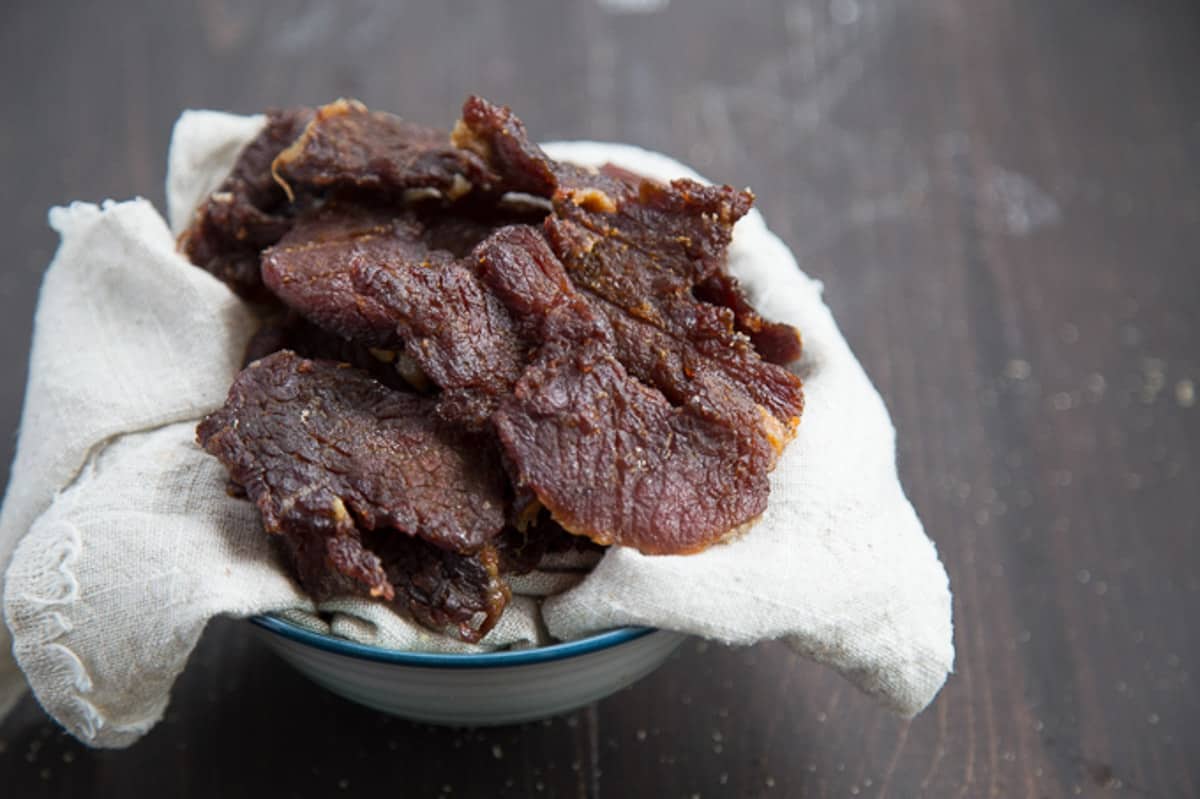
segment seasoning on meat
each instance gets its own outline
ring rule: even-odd
[[[392,600],[397,590],[378,554],[363,544],[365,532],[417,538],[450,553],[491,561],[486,548],[503,527],[506,491],[500,464],[487,442],[443,424],[434,415],[432,400],[387,388],[360,371],[331,362],[305,360],[285,350],[251,364],[236,377],[225,406],[202,421],[197,440],[227,466],[233,479],[259,507],[267,533],[281,535],[289,546],[307,589],[321,593],[329,571],[349,580],[361,593]],[[438,572],[453,575],[471,572],[464,567]]]
[[[797,360],[802,352],[802,342],[798,331],[790,325],[765,320],[752,305],[741,288],[737,279],[723,271],[716,271],[695,286],[693,292],[697,298],[703,301],[728,308],[733,312],[738,331],[748,336],[761,357],[768,362],[780,365],[786,365]]]
[[[275,243],[289,229],[291,210],[287,203],[288,198],[271,176],[270,166],[275,157],[297,137],[314,114],[311,109],[296,108],[281,111],[269,110],[265,127],[241,152],[230,174],[217,190],[204,201],[197,211],[191,225],[181,238],[180,249],[190,260],[224,281],[243,298],[259,302],[271,300],[270,294],[263,289],[259,274],[259,255],[262,249]]]

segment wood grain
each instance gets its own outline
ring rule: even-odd
[[[1183,0],[1151,3],[912,0],[651,3],[654,13],[616,13],[613,0],[533,3],[233,2],[155,3],[121,0],[104,4],[7,3],[0,11],[0,83],[9,113],[0,132],[6,265],[0,272],[0,350],[15,377],[0,386],[0,429],[16,431],[36,287],[56,243],[43,218],[50,204],[143,194],[160,205],[169,126],[184,107],[245,110],[352,95],[424,122],[450,124],[463,97],[473,90],[516,107],[539,137],[617,139],[671,153],[715,179],[753,187],[768,221],[826,286],[827,301],[895,416],[902,479],[946,562],[955,592],[957,670],[934,705],[910,724],[889,716],[833,675],[772,644],[737,650],[691,643],[659,672],[601,704],[548,723],[481,731],[442,730],[390,719],[326,695],[271,658],[244,622],[214,622],[178,685],[166,721],[129,751],[91,752],[63,736],[28,698],[0,728],[0,781],[5,796],[318,796],[379,792],[407,796],[1164,797],[1200,796],[1200,544],[1200,412],[1195,396],[1200,377],[1200,94],[1200,7]]]

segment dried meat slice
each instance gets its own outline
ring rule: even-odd
[[[476,430],[484,429],[498,401],[519,377],[526,359],[526,348],[502,303],[486,289],[466,263],[445,263],[434,266],[399,262],[364,262],[355,266],[352,276],[356,294],[385,309],[404,344],[404,351],[441,390],[438,400],[438,412],[443,418]]]
[[[518,483],[531,487],[556,521],[570,531],[599,543],[631,546],[646,554],[682,554],[701,550],[756,519],[765,510],[769,487],[767,476],[775,454],[764,438],[754,432],[756,417],[713,419],[688,407],[675,407],[658,392],[637,381],[597,342],[567,353],[544,356],[529,368],[493,418],[506,455],[516,467]]]
[[[657,277],[673,276],[689,286],[724,268],[734,224],[749,211],[754,199],[750,191],[738,191],[728,186],[708,186],[689,179],[677,179],[668,184],[646,179],[640,183],[636,192],[628,192],[614,197],[611,208],[597,209],[594,204],[578,201],[579,189],[562,188],[554,198],[555,214],[562,219],[587,228],[598,236],[614,240],[642,255],[644,269]]]
[[[779,455],[794,435],[803,404],[803,393],[798,381],[790,372],[731,351],[718,358],[708,356],[687,340],[671,336],[658,327],[636,318],[601,300],[594,300],[613,330],[615,355],[632,375],[661,391],[674,405],[691,405],[715,418],[728,414],[744,416],[747,408],[756,409],[758,419],[754,426]]]
[[[254,362],[236,377],[225,406],[205,419],[197,429],[198,442],[224,463],[233,479],[259,507],[267,533],[281,536],[306,589],[321,594],[354,586],[359,592],[386,599],[403,599],[416,616],[437,612],[458,613],[454,608],[430,608],[404,585],[402,597],[389,574],[389,560],[376,550],[382,541],[402,536],[448,552],[427,558],[451,564],[453,557],[478,560],[486,573],[495,559],[493,540],[503,528],[507,489],[496,451],[489,441],[448,427],[437,419],[431,399],[389,389],[362,372],[341,364],[307,360],[285,350]],[[439,567],[447,575],[479,574],[474,567]],[[485,633],[483,624],[460,618],[470,635]],[[486,618],[494,621],[503,605],[491,603]],[[478,595],[478,587],[465,586],[462,592]]]
[[[562,265],[538,229],[528,226],[510,226],[497,231],[476,248],[473,255],[475,272],[491,294],[503,304],[521,338],[532,345],[556,342],[578,345],[590,340],[611,341],[611,332],[586,298],[573,285]]]
[[[451,145],[446,132],[408,122],[391,114],[370,111],[361,102],[343,99],[322,107],[300,137],[274,160],[272,170],[280,184],[291,194],[298,187],[318,190],[339,189],[397,198],[412,190],[433,190],[451,201],[477,188],[487,192],[496,181],[496,176],[476,154]]]
[[[799,332],[791,325],[765,320],[752,305],[741,288],[737,279],[723,271],[717,271],[693,287],[693,294],[702,301],[727,308],[733,312],[737,329],[751,340],[756,350],[763,359],[776,365],[786,365],[797,361],[802,353],[802,342]]]
[[[750,210],[754,195],[725,186],[707,186],[684,178],[665,185],[609,164],[597,171],[555,162],[530,140],[522,123],[507,109],[473,96],[467,100],[453,138],[461,146],[472,148],[487,160],[510,187],[553,198],[554,215],[544,221],[546,236],[574,283],[602,301],[602,310],[614,325],[641,329],[642,340],[631,340],[619,357],[641,377],[655,370],[643,353],[650,338],[663,359],[687,366],[698,355],[714,363],[774,417],[775,437],[784,442],[793,434],[804,402],[799,379],[772,363],[786,363],[799,354],[799,337],[790,326],[768,323],[756,314],[724,270],[734,224]],[[718,295],[725,303],[700,302],[693,289],[711,283],[734,287]],[[685,385],[672,369],[672,383],[677,390]],[[641,322],[658,328],[675,341],[668,341]],[[761,344],[769,362],[764,363],[754,345]]]
[[[553,160],[530,139],[523,123],[507,108],[473,95],[467,100],[451,137],[455,144],[478,154],[500,175],[501,188],[553,199],[556,214],[590,226],[599,235],[616,236],[645,254],[651,267],[674,269],[694,283],[723,267],[734,223],[749,211],[754,195],[725,186],[707,186],[688,179],[673,180],[669,185],[641,177],[626,169],[609,164],[597,169]]]
[[[266,318],[247,344],[243,360],[243,366],[282,350],[290,350],[305,358],[341,362],[365,371],[385,385],[398,390],[415,390],[424,393],[432,387],[415,363],[408,362],[402,351],[374,348],[329,332],[310,322],[296,312],[290,310]]]
[[[685,178],[664,184],[610,163],[595,170],[555,161],[530,140],[523,124],[507,107],[496,106],[481,98],[468,98],[453,136],[458,145],[477,151],[505,180],[508,187],[555,199],[556,214],[591,228],[598,235],[618,238],[646,255],[650,268],[670,268],[691,284],[699,284],[714,276],[733,281],[723,270],[733,226],[753,204],[753,194],[723,186],[707,186]],[[781,362],[795,349],[785,325],[755,322],[756,315],[734,283],[720,282],[720,296],[739,301],[731,306],[750,334],[766,328],[772,359]]]
[[[461,117],[450,136],[456,146],[476,154],[498,174],[497,188],[502,191],[523,193],[550,199],[561,189],[573,190],[576,202],[591,204],[601,209],[609,209],[616,198],[630,190],[622,174],[593,169],[553,160],[537,145],[530,140],[524,125],[508,107],[495,105],[478,96],[470,96],[464,104]]]
[[[587,212],[571,206],[568,217],[547,218],[545,225],[546,237],[573,282],[591,296],[617,334],[617,355],[630,370],[681,401],[706,389],[707,385],[692,379],[693,373],[719,371],[773,418],[769,434],[779,450],[793,435],[803,408],[803,391],[800,379],[785,368],[761,359],[749,339],[735,328],[735,312],[694,298],[684,252],[671,253],[668,243],[661,248],[658,262],[645,254],[646,240],[636,247],[621,233],[603,226],[603,219],[616,220],[620,215]],[[701,257],[716,257],[706,246]],[[585,214],[589,221],[581,221],[577,214]]]
[[[641,383],[612,353],[619,352],[617,337],[590,300],[576,289],[542,237],[531,227],[510,227],[497,232],[475,250],[480,278],[503,301],[524,335],[544,342],[534,359],[492,418],[519,493],[530,489],[559,525],[598,543],[627,545],[652,554],[698,551],[757,517],[763,510],[769,488],[766,476],[774,462],[775,448],[764,426],[764,415],[734,387],[724,390],[701,374],[690,375],[671,401],[659,388]]]
[[[280,111],[269,111],[264,129],[241,152],[230,174],[217,190],[198,208],[191,224],[180,239],[180,250],[194,263],[220,278],[242,297],[255,301],[270,301],[270,294],[263,289],[259,273],[259,254],[262,249],[273,244],[286,233],[291,224],[286,195],[273,179],[269,168],[275,157],[297,137],[314,114],[311,109],[296,108]]]
[[[468,217],[444,217],[433,225],[415,212],[398,212],[332,202],[302,217],[282,241],[263,255],[263,276],[267,286],[287,305],[324,329],[395,359],[402,375],[418,388],[429,382],[443,389],[437,405],[442,416],[477,430],[483,429],[499,395],[506,393],[520,375],[526,352],[501,304],[484,289],[466,262],[435,245],[446,242],[462,250],[466,240],[482,235],[490,221]]]
[[[278,244],[262,253],[262,276],[265,285],[284,303],[324,329],[369,346],[394,349],[402,345],[395,316],[385,303],[357,290],[353,277],[358,268],[380,265],[431,270],[455,262],[452,253],[432,248],[426,238],[426,227],[413,213],[341,203],[330,203],[301,216],[294,227]]]
[[[367,543],[380,559],[387,577],[415,620],[429,629],[455,634],[465,642],[477,642],[495,625],[511,597],[510,589],[502,574],[502,558],[496,544],[490,543],[471,557],[433,547],[419,540],[378,532],[366,534]]]

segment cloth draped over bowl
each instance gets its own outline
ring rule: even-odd
[[[754,210],[736,226],[729,266],[765,316],[795,325],[805,337],[805,354],[797,367],[805,382],[807,406],[798,432],[773,473],[769,510],[745,535],[696,555],[655,557],[613,547],[586,577],[567,567],[521,578],[500,624],[476,647],[436,635],[379,604],[354,598],[315,604],[290,580],[262,532],[254,505],[227,495],[224,468],[194,444],[195,423],[223,402],[256,321],[223,284],[176,253],[175,241],[199,201],[220,183],[241,148],[262,126],[263,118],[192,110],[176,122],[169,158],[167,223],[145,199],[52,209],[49,222],[62,238],[40,291],[17,453],[0,518],[0,577],[7,628],[0,624],[0,719],[29,686],[47,712],[80,740],[97,747],[126,747],[148,731],[164,714],[172,685],[211,617],[276,613],[313,630],[393,649],[452,652],[534,646],[631,624],[663,628],[734,644],[776,640],[834,669],[892,710],[910,717],[926,706],[940,689],[954,661],[948,578],[897,478],[893,427],[884,405],[821,300],[821,285],[801,273],[791,253]],[[595,165],[609,161],[658,179],[698,175],[670,158],[624,145],[572,142],[547,146],[553,158]]]

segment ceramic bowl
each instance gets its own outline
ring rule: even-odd
[[[474,654],[440,654],[386,650],[312,632],[281,619],[267,616],[253,618],[269,647],[308,678],[342,697],[383,712],[423,722],[460,726],[488,726],[523,722],[565,713],[609,695],[654,671],[687,637],[674,632],[644,628],[621,628],[574,641],[532,649]]]

